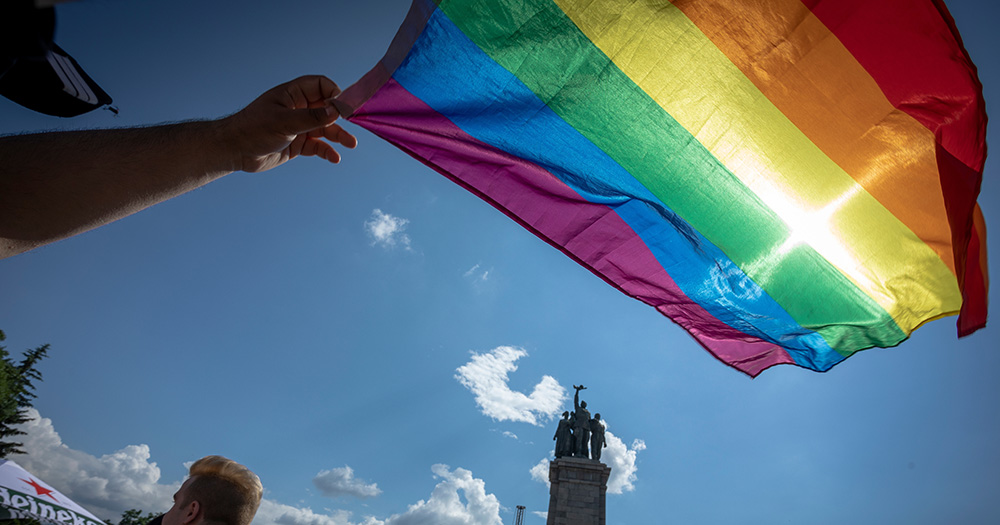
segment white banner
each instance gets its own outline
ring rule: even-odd
[[[0,518],[35,519],[44,524],[73,525],[105,525],[101,520],[12,461],[0,459]]]

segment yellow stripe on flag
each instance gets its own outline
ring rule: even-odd
[[[808,244],[884,308],[907,334],[931,314],[957,312],[962,301],[954,275],[938,255],[804,135],[682,12],[672,5],[556,0],[564,12],[624,73],[705,146],[725,166],[784,220],[792,232],[785,244],[769,256],[743,269],[750,275],[766,274],[776,260],[799,244]]]

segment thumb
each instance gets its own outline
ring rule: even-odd
[[[289,110],[287,119],[285,123],[287,130],[290,134],[301,134],[316,129],[328,126],[338,119],[340,115],[336,108],[328,101],[322,107],[310,108]]]

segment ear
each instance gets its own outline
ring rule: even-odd
[[[200,520],[202,512],[200,507],[200,503],[196,500],[192,500],[183,508],[181,518],[181,524],[186,525],[194,523]]]

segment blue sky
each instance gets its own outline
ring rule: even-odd
[[[239,173],[100,229],[0,262],[0,324],[12,352],[50,342],[35,406],[41,418],[27,428],[30,456],[15,460],[105,519],[127,508],[164,511],[191,462],[207,454],[225,454],[253,468],[267,489],[257,525],[513,523],[515,505],[527,506],[526,523],[542,523],[549,490],[531,474],[552,451],[553,412],[571,408],[572,384],[587,384],[584,399],[607,420],[614,445],[606,454],[617,475],[607,501],[608,523],[997,523],[1000,514],[994,498],[1000,489],[1000,384],[996,326],[956,341],[953,317],[929,323],[898,348],[863,351],[824,375],[782,365],[752,380],[720,363],[658,312],[621,294],[477,198],[356,126],[345,124],[361,141],[338,166],[303,158],[261,175]],[[119,116],[101,110],[69,121],[36,114],[0,98],[0,133],[134,125],[220,116],[236,111],[268,88],[303,74],[325,74],[346,88],[380,59],[407,10],[407,0],[244,2],[234,9],[207,2],[94,0],[59,6],[57,40],[114,97]],[[948,3],[985,86],[988,110],[999,96],[995,2],[953,0]],[[990,227],[1000,215],[996,160],[989,159],[980,200]]]

